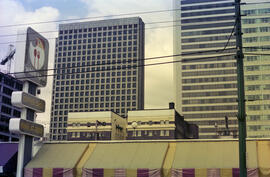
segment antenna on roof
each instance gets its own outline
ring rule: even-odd
[[[0,63],[1,65],[5,65],[7,62],[7,73],[10,73],[11,67],[11,63],[12,61],[10,60],[14,59],[14,55],[16,51],[16,48],[15,50],[14,45],[10,44],[9,47],[9,51],[6,57],[3,59],[2,60]]]

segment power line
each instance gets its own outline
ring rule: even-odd
[[[172,25],[168,26],[163,26],[155,27],[145,28],[145,30],[152,29],[156,29],[161,28],[159,29],[163,28],[167,28],[171,27],[182,26],[180,25]],[[4,42],[0,43],[1,44],[8,44],[15,43],[20,42],[18,43],[25,42],[27,41],[10,41],[8,42]],[[45,38],[48,40],[54,40],[58,37],[53,37],[55,38]],[[35,40],[31,40],[29,41],[33,41]]]
[[[74,66],[59,68],[52,68],[44,70],[28,71],[24,72],[20,72],[8,73],[9,74],[15,74],[28,73],[39,72],[55,70],[67,69],[80,68],[98,66],[104,66],[114,64],[123,64],[123,61],[119,61],[121,62],[116,62],[114,63],[110,62],[97,64],[93,65],[78,66]],[[168,58],[180,56],[186,56],[182,54],[175,54],[173,55],[160,56],[154,57],[150,57],[142,59],[137,59],[134,61],[142,61],[153,60],[165,58]],[[194,59],[183,59],[184,62],[194,60],[202,60],[210,58],[213,58],[211,57],[200,57],[202,58]],[[205,52],[210,52],[208,51],[200,51],[196,52],[189,53],[192,54],[197,54]],[[217,52],[224,49],[219,49],[221,50],[213,50]],[[226,50],[230,50],[232,48],[230,48]],[[227,55],[222,55],[225,56],[229,56]]]
[[[204,53],[213,52],[217,53],[218,52],[224,51],[224,49],[215,49],[213,50],[207,50],[192,52],[188,52],[182,53],[182,56],[187,56],[195,54],[199,54]],[[236,47],[233,47],[229,48],[225,49],[225,50],[229,50],[236,49]]]
[[[123,61],[119,61],[121,62],[113,62],[115,63],[110,62],[97,64],[92,65],[91,63],[91,65],[79,66],[74,66],[58,68],[52,68],[44,70],[30,71],[25,72],[21,72],[7,73],[10,74],[15,74],[26,73],[39,72],[55,70],[67,69],[80,68],[89,67],[100,66],[104,66],[114,64],[123,64]],[[179,56],[181,56],[181,54],[178,54],[174,55],[168,55],[164,56],[152,57],[141,59],[136,59],[132,61],[144,61],[157,59],[168,58]]]
[[[183,26],[179,24],[180,25],[172,25],[162,26],[154,27],[144,28],[148,30],[149,29],[156,29],[167,28],[174,27]]]
[[[28,33],[20,33],[18,34],[10,34],[4,35],[0,35],[0,37],[8,37],[20,35],[25,35]],[[41,33],[39,34],[48,33],[55,33],[59,31],[43,31],[38,33]],[[29,34],[31,34],[30,32]],[[34,33],[33,32],[33,34],[34,34]]]
[[[111,69],[106,69],[90,71],[84,71],[68,73],[51,74],[47,75],[36,76],[20,77],[16,79],[25,79],[41,77],[59,76],[63,75],[78,74],[86,73],[99,72],[108,71],[119,70],[118,68],[113,69],[109,68]],[[119,69],[130,69],[139,67],[150,66],[161,65],[165,64],[169,64],[178,62],[182,62],[180,61],[170,61],[168,62],[164,62],[148,64],[141,65],[125,66],[127,65],[121,66],[121,68]]]
[[[168,20],[166,21],[160,21],[154,22],[156,21],[152,22],[146,22],[145,24],[149,25],[163,23],[169,23],[176,22],[180,22],[180,20]]]
[[[147,25],[160,24],[164,23],[168,23],[177,22],[181,20],[173,20],[175,21],[169,20],[171,21],[160,21],[145,23]],[[21,33],[17,34],[14,34],[0,35],[0,37],[8,37],[20,35],[25,35],[28,33]],[[54,31],[56,30],[52,31],[43,31],[39,32],[40,34],[47,33],[57,33],[60,31],[58,30]],[[157,27],[153,27],[149,28],[144,28],[146,29],[150,29],[155,28]],[[162,25],[161,27],[163,27]]]
[[[204,57],[196,58],[186,59],[182,59],[182,63],[188,63],[196,61],[201,61],[199,62],[204,61],[215,61],[219,58],[217,57],[224,57],[235,56],[235,54],[227,54],[229,55],[225,55],[210,57]]]
[[[226,44],[225,45],[223,50],[225,50],[228,45],[230,41],[234,31],[235,31],[236,23],[235,21],[234,26],[228,39]]]
[[[143,14],[158,13],[174,11],[180,10],[182,9],[166,9],[162,10],[147,11],[139,12],[127,13],[111,15],[99,16],[92,17],[78,18],[66,19],[50,21],[34,22],[30,23],[14,24],[0,26],[0,28],[8,27],[21,26],[31,25],[38,24],[43,24],[59,22],[76,21],[87,20],[91,19],[106,18],[116,17],[121,16],[136,15]]]
[[[146,11],[138,12],[126,13],[110,15],[98,16],[91,17],[79,18],[66,19],[56,20],[49,21],[33,22],[19,24],[15,24],[5,25],[0,26],[0,28],[11,27],[18,26],[22,26],[38,24],[42,24],[53,23],[59,22],[76,21],[87,20],[92,19],[107,18],[111,19],[111,17],[125,16],[134,15],[146,14],[155,13],[160,13],[165,12],[176,11],[181,10],[181,8],[179,9],[168,9],[160,10]],[[241,5],[248,5],[259,4],[270,3],[270,2],[260,2],[256,3],[245,3]]]
[[[83,71],[67,73],[62,73],[52,74],[42,75],[34,76],[20,77],[16,79],[26,79],[42,77],[59,76],[63,75],[78,74],[86,73],[99,72],[109,71],[125,69],[130,69],[135,68],[148,66],[152,66],[168,64],[183,62],[188,61],[188,59],[184,59],[186,60],[181,60],[173,61],[163,62],[147,64],[138,65],[128,66],[124,65],[119,68],[118,67],[112,68],[103,69],[88,71]],[[201,59],[195,59],[198,60],[203,60]],[[231,56],[233,56],[232,54]]]
[[[6,27],[19,26],[23,26],[36,24],[51,23],[58,22],[73,21],[84,20],[89,19],[102,18],[120,16],[129,15],[144,14],[153,13],[157,13],[169,11],[173,11],[182,10],[180,9],[168,9],[166,10],[149,11],[130,13],[121,14],[111,15],[102,16],[90,17],[83,18],[65,19],[61,20],[49,21],[37,22],[20,24],[6,25],[0,26],[0,28]],[[166,23],[179,21],[181,20],[177,20],[175,21],[166,21],[154,22],[144,23],[147,24],[151,24]],[[270,2],[263,2],[261,3],[246,3],[242,5],[257,4],[270,3]],[[18,34],[10,34],[8,35],[0,35],[0,37],[16,36]],[[59,31],[42,31],[44,32],[39,32],[42,33],[55,33]],[[163,26],[160,28],[172,27],[177,25],[172,25],[174,26]],[[257,16],[259,15],[260,16],[265,14],[255,14],[256,17]],[[248,16],[255,16],[251,14],[250,14],[245,14]],[[152,29],[156,27],[152,27],[150,28],[145,28],[148,29]],[[270,14],[270,13],[264,13],[268,15]],[[1,44],[6,44],[4,43],[0,43]],[[179,26],[181,26],[180,24]]]

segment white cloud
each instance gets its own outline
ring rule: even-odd
[[[59,13],[57,9],[50,7],[44,7],[37,9],[33,11],[26,11],[22,4],[20,2],[13,0],[1,0],[0,3],[0,7],[4,7],[6,8],[1,8],[1,14],[5,14],[0,16],[0,23],[1,29],[0,27],[1,41],[0,48],[6,48],[10,44],[15,44],[16,38],[16,36],[18,29],[25,28],[28,26],[30,26],[34,29],[39,32],[48,31],[57,31],[57,24],[55,23],[41,24],[29,24],[32,23],[48,21],[53,21],[59,18]],[[43,33],[41,34],[47,38],[51,38],[55,37],[57,33]],[[26,23],[30,25],[24,26],[10,26],[9,28],[9,25],[13,25],[24,24]],[[0,56],[6,55],[7,50],[5,52],[1,50]],[[54,46],[54,43],[50,44]]]
[[[173,81],[172,64],[165,65],[145,67],[145,108],[161,108],[168,107],[168,102],[173,101]],[[161,56],[166,55],[173,55],[172,28],[154,28],[152,27],[167,26],[172,25],[172,23],[164,24],[153,24],[151,25],[146,23],[153,22],[168,21],[172,21],[172,12],[164,12],[160,13],[156,13],[129,15],[130,16],[140,16],[146,24],[145,27],[145,57]],[[122,14],[141,12],[170,9],[172,8],[172,2],[167,0],[98,0],[80,0],[87,5],[88,9],[88,17],[99,16],[104,16]],[[172,58],[153,61],[146,61],[145,63],[147,64],[155,62],[160,62],[171,61]],[[121,18],[116,16],[115,18]],[[147,29],[152,28],[154,29]]]
[[[59,17],[59,12],[57,9],[50,7],[44,7],[36,9],[32,11],[27,11],[24,7],[19,1],[13,0],[0,0],[0,7],[6,7],[1,9],[0,22],[0,26],[4,26],[16,24],[32,23],[46,21],[56,21]],[[30,26],[38,32],[51,31],[57,31],[57,23],[47,23],[45,24],[31,24],[27,26],[23,26],[1,27],[0,30],[0,35],[2,36],[4,35],[17,34],[17,29],[24,28]],[[37,122],[49,122],[51,98],[52,84],[52,77],[48,77],[48,83],[46,87],[42,89],[42,93],[40,97],[46,100],[46,112],[42,114],[38,114],[37,118]],[[15,36],[1,37],[1,42],[6,44],[0,44],[0,58],[4,57],[7,53],[8,45],[11,44],[15,44],[16,39],[16,35]],[[54,55],[55,41],[54,39],[50,39],[49,42],[50,47],[49,50],[49,68],[53,68]],[[57,33],[42,33],[43,36],[47,38],[56,38]],[[18,60],[22,58],[17,57]]]
[[[26,11],[21,3],[17,1],[13,0],[1,0],[0,2],[0,6],[6,8],[1,8],[1,14],[5,14],[0,16],[0,26],[12,25],[16,24],[16,25],[20,24],[41,22],[44,21],[52,21],[58,19],[59,15],[59,13],[57,9],[50,7],[44,7],[37,9],[33,11]],[[35,30],[40,31],[44,30],[48,31],[49,30],[55,30],[56,28],[56,24],[54,23],[51,23],[47,24],[33,24],[27,25],[33,27]],[[16,34],[18,29],[26,26],[12,26],[10,27],[1,27],[0,31],[1,35]],[[49,33],[44,33],[44,36],[48,36]],[[5,37],[8,38],[12,38],[10,37]]]

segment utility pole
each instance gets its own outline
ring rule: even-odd
[[[242,49],[242,39],[241,18],[241,10],[240,6],[241,0],[235,0],[235,28],[236,44],[237,54],[236,52],[237,67],[237,71],[238,99],[238,119],[239,139],[239,159],[240,177],[247,177],[246,158],[246,121],[245,100],[244,79],[243,63],[243,59],[244,57]]]

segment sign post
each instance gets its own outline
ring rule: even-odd
[[[23,169],[26,164],[31,160],[32,156],[32,151],[33,137],[28,135],[22,134],[20,134],[19,141],[18,153],[17,166],[17,172],[16,176],[19,177],[23,177]],[[22,108],[21,111],[21,119],[26,120],[33,121],[34,123],[35,112],[34,110],[27,108]],[[23,85],[23,91],[28,91],[26,92],[31,93],[34,95],[35,95],[36,88],[36,84],[32,84],[26,81]],[[10,132],[12,132],[12,124],[9,125]]]
[[[20,31],[17,37],[17,41],[16,48],[17,52],[16,57],[14,70],[16,78],[23,81],[23,91],[13,92],[11,101],[13,105],[21,108],[21,119],[10,119],[10,123],[9,128],[10,132],[18,133],[20,134],[18,151],[17,168],[17,177],[23,177],[23,169],[28,162],[32,159],[32,155],[33,135],[38,137],[43,136],[44,130],[43,126],[35,123],[35,116],[36,112],[45,112],[45,101],[35,97],[36,93],[37,87],[45,87],[47,82],[47,78],[48,56],[49,45],[48,40],[32,29],[33,28],[28,27],[25,31]],[[20,42],[22,41],[27,41],[24,43]]]

